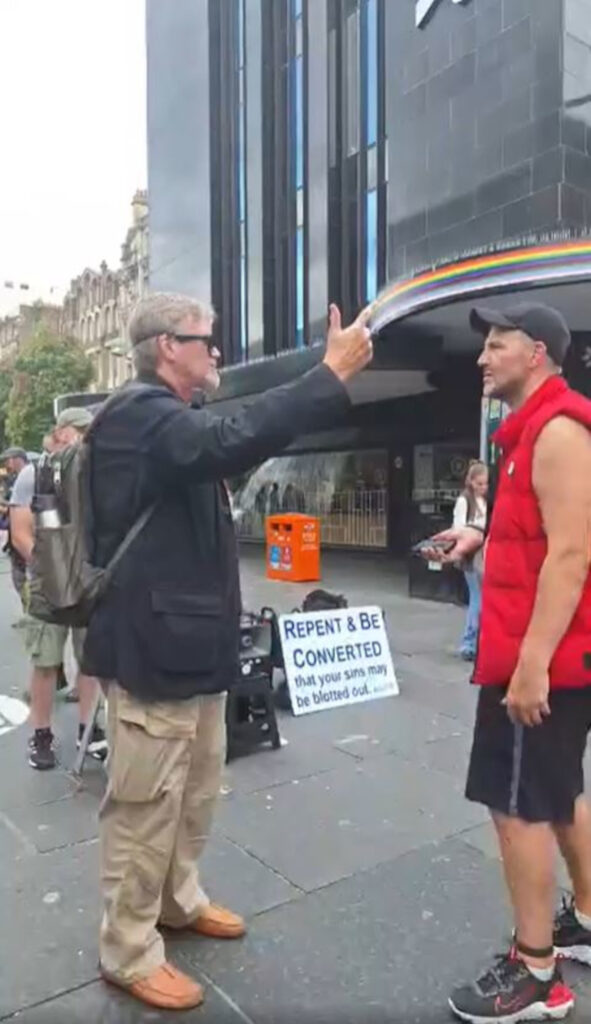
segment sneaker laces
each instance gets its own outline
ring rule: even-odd
[[[37,749],[43,748],[50,749],[53,747],[54,738],[51,729],[39,729],[41,730],[36,730],[32,738],[32,746]]]
[[[575,907],[575,900],[573,895],[567,897],[563,895],[561,901],[561,906],[555,917],[555,930],[566,925],[572,924],[576,920]]]
[[[493,966],[489,968],[476,980],[475,985],[484,997],[496,992],[510,990],[512,982],[519,978],[527,968],[523,961],[518,957],[513,946],[508,952],[501,953],[494,956]]]

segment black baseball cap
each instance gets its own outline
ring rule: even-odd
[[[559,311],[549,306],[539,303],[519,303],[502,310],[480,306],[474,307],[470,314],[470,325],[476,332],[486,335],[491,327],[508,330],[517,329],[525,333],[534,341],[542,342],[546,347],[548,354],[556,365],[562,366],[571,341],[571,334],[565,319]]]

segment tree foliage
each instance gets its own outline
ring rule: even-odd
[[[11,360],[7,359],[0,363],[0,450],[4,449],[7,445],[6,424],[8,401],[12,386],[14,373],[13,364]]]
[[[28,450],[40,450],[42,439],[53,424],[53,399],[60,394],[81,391],[88,387],[92,379],[93,373],[92,363],[77,340],[60,338],[44,328],[39,328],[35,334],[19,351],[12,364],[10,389],[7,402],[5,427],[6,439],[11,444],[21,446]]]

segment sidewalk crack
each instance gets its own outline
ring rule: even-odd
[[[24,1012],[48,1005],[63,997],[82,990],[94,984],[99,980],[100,976],[98,974],[89,980],[82,982],[67,989],[60,990],[50,996],[25,1005],[7,1014],[0,1016],[0,1021],[7,1021],[19,1018]]]

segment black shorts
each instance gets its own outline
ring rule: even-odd
[[[591,727],[591,687],[552,691],[549,699],[551,714],[540,726],[513,725],[502,702],[507,687],[483,686],[479,695],[466,790],[466,798],[484,804],[492,810],[530,822],[573,823],[574,801],[584,790],[583,761],[588,734]]]

